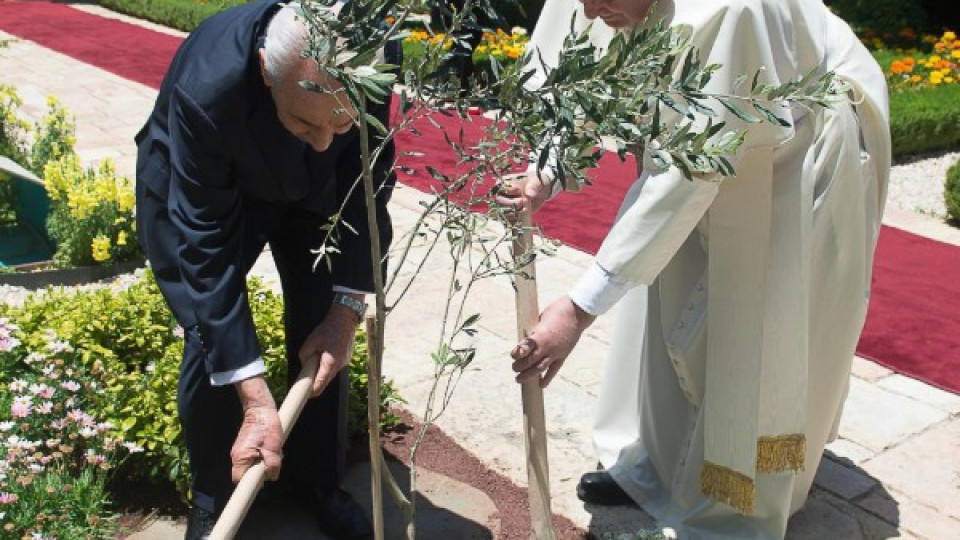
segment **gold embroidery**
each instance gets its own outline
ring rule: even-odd
[[[706,495],[730,506],[744,515],[749,515],[753,513],[753,509],[755,494],[755,485],[752,479],[736,471],[707,461],[704,465],[701,474],[701,491]]]
[[[757,450],[756,465],[758,473],[767,473],[787,471],[800,471],[804,469],[806,449],[805,438],[803,434],[759,437],[757,444]]]

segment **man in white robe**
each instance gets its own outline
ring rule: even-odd
[[[731,93],[734,79],[764,69],[765,82],[773,85],[799,79],[811,71],[832,72],[851,85],[851,100],[827,109],[780,109],[792,125],[753,124],[736,161],[736,177],[707,176],[687,181],[676,168],[658,170],[647,156],[638,156],[644,171],[626,196],[617,219],[590,268],[568,294],[545,309],[535,330],[513,352],[519,382],[536,377],[546,386],[592,320],[622,302],[595,428],[595,446],[605,471],[585,474],[579,487],[581,498],[594,503],[610,497],[610,485],[685,538],[783,538],[789,516],[803,505],[826,443],[833,439],[847,391],[851,360],[866,315],[873,255],[883,208],[890,161],[887,96],[884,75],[853,32],[817,0],[585,0],[547,0],[530,45],[554,63],[572,17],[580,29],[596,18],[591,37],[601,48],[617,30],[642,23],[644,15],[687,28],[705,64],[723,64],[706,91]],[[525,185],[503,191],[500,202],[537,208],[550,190],[533,174]],[[716,109],[731,130],[745,126],[719,105]]]

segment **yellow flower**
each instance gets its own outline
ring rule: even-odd
[[[92,240],[92,256],[95,261],[100,262],[104,262],[110,258],[110,239],[103,235],[99,235]]]
[[[914,83],[918,83],[922,81],[922,77],[918,75],[914,75],[910,77],[910,82]]]
[[[948,76],[943,79],[945,83],[950,84],[952,84],[953,83],[955,79],[952,77]]]
[[[81,220],[85,219],[98,204],[95,194],[85,190],[82,186],[75,185],[70,187],[67,191],[67,202],[71,215],[76,219]]]
[[[943,34],[943,35],[941,39],[946,42],[951,42],[956,40],[956,33],[952,31],[948,31]]]
[[[956,49],[951,52],[951,57],[955,59],[960,59],[960,49]]]
[[[128,185],[126,189],[118,190],[116,198],[119,212],[126,213],[132,211],[135,204],[135,195],[133,190]]]
[[[119,246],[123,246],[127,244],[127,233],[124,231],[119,231],[116,243]]]

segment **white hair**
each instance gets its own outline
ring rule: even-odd
[[[284,5],[274,16],[268,24],[264,44],[264,69],[268,78],[276,82],[283,81],[291,71],[298,67],[302,61],[302,53],[307,45],[307,28],[300,11],[300,4],[295,2]]]

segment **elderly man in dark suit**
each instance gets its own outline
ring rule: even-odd
[[[154,110],[136,139],[138,146],[137,182],[138,232],[162,292],[186,333],[177,402],[191,461],[193,506],[189,516],[187,539],[204,538],[231,494],[233,483],[258,459],[264,459],[270,480],[279,476],[281,457],[302,498],[314,504],[323,530],[334,538],[372,538],[365,512],[338,486],[344,462],[347,376],[339,372],[348,364],[353,335],[364,311],[363,295],[373,289],[373,271],[383,271],[382,261],[372,261],[363,190],[348,191],[361,171],[360,140],[340,85],[320,74],[313,62],[299,57],[305,46],[305,27],[291,7],[283,7],[275,0],[259,0],[223,12],[202,23],[180,47],[162,84]],[[313,394],[284,449],[277,409],[264,379],[264,365],[246,294],[245,277],[267,242],[271,248],[284,290],[287,357],[291,382],[303,361],[314,354],[321,359]],[[375,182],[380,186],[376,202],[381,246],[390,244],[392,230],[386,207],[395,178],[392,172],[393,150],[390,146],[375,165]],[[321,246],[328,218],[342,206],[347,227],[341,227],[339,250],[329,263],[316,265],[311,249]],[[330,92],[308,92],[297,83],[308,78]],[[386,125],[388,106],[372,112]]]

